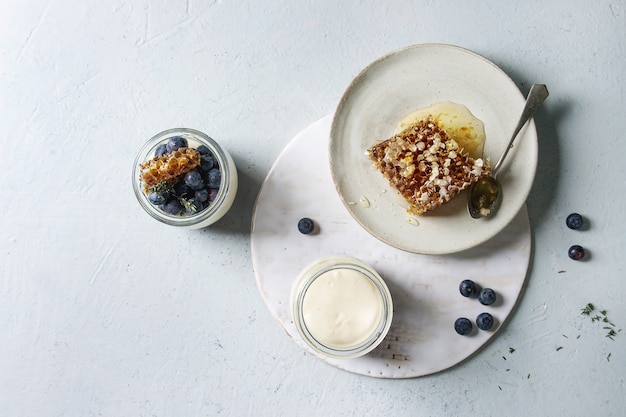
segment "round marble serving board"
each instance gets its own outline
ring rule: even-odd
[[[259,290],[269,310],[290,337],[306,351],[333,366],[353,373],[383,378],[407,378],[423,376],[447,369],[470,357],[496,334],[514,307],[524,285],[531,252],[530,226],[525,206],[503,231],[478,247],[448,255],[424,255],[406,252],[385,244],[360,227],[350,215],[338,196],[331,177],[328,156],[329,133],[333,116],[326,116],[299,133],[281,153],[268,174],[257,197],[252,220],[251,243],[252,261]],[[344,254],[358,258],[374,267],[385,280],[391,292],[394,304],[394,317],[390,331],[380,346],[365,356],[354,359],[331,359],[314,352],[305,345],[295,327],[290,310],[290,290],[300,270],[316,259],[332,254]],[[462,279],[472,279],[482,287],[492,287],[499,297],[494,305],[484,307],[474,298],[466,298],[460,295],[458,288]],[[457,335],[453,326],[457,317],[467,317],[475,323],[476,316],[484,311],[492,313],[496,322],[492,331],[475,330],[468,336]],[[313,234],[303,235],[297,229],[297,221],[303,217],[309,217],[316,221],[317,229]],[[415,225],[418,234],[420,225]]]

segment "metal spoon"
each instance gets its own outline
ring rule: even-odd
[[[482,178],[470,186],[468,196],[468,210],[471,217],[476,218],[486,217],[494,215],[499,207],[502,200],[502,187],[496,177],[499,170],[514,141],[522,128],[547,97],[549,94],[546,86],[542,84],[533,84],[528,94],[525,106],[511,138],[503,153],[493,168],[491,176]]]

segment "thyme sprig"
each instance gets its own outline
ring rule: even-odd
[[[590,315],[592,311],[596,310],[595,309],[595,307],[592,303],[588,303],[581,311],[582,311],[581,314],[584,315]]]
[[[195,205],[193,200],[185,198],[180,198],[180,202],[186,210],[190,213],[196,213],[198,210],[197,206]]]
[[[170,192],[172,188],[171,189],[171,184],[167,181],[163,180],[165,181],[161,181],[156,184],[149,187],[148,188],[149,191],[155,193],[159,194],[164,195]]]

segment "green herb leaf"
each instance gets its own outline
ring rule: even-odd
[[[181,198],[180,201],[180,203],[184,206],[187,211],[191,213],[195,213],[197,212],[197,208],[196,206],[191,199]]]
[[[151,192],[159,194],[165,194],[171,191],[171,185],[166,181],[162,181],[148,188]]]
[[[593,304],[592,303],[588,303],[582,310],[581,314],[586,315],[590,315],[591,313],[595,308]]]

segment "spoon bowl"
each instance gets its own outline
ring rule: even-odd
[[[493,216],[497,211],[503,199],[503,193],[501,184],[496,178],[498,172],[514,141],[522,128],[548,96],[549,94],[546,86],[542,84],[534,84],[530,90],[521,116],[509,142],[492,170],[492,175],[488,177],[483,177],[471,185],[468,192],[468,212],[472,218],[479,218]]]
[[[474,218],[487,217],[491,215],[493,210],[497,209],[502,199],[502,188],[499,182],[492,176],[488,176],[480,179],[470,187],[468,208],[470,215]]]

